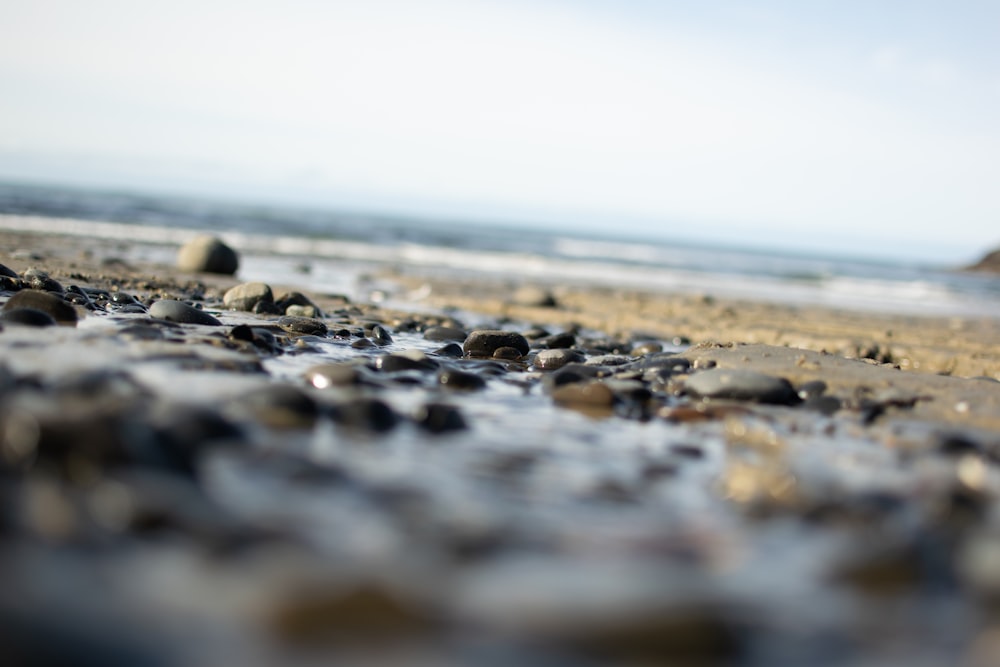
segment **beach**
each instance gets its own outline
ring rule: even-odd
[[[39,656],[54,662],[85,650],[97,663],[125,657],[132,664],[318,664],[334,659],[383,664],[748,664],[987,664],[1000,645],[997,495],[1000,490],[1000,328],[992,317],[912,315],[661,290],[449,274],[394,262],[369,276],[371,300],[273,283],[237,303],[230,289],[255,281],[254,255],[241,251],[237,276],[182,272],[173,263],[176,246],[9,230],[0,233],[6,302],[34,290],[72,304],[72,317],[27,323],[25,312],[1,321],[3,514],[0,559],[8,582],[0,610],[10,630],[1,643],[27,663]]]

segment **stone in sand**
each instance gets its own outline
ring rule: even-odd
[[[499,330],[475,330],[469,334],[464,343],[463,348],[466,355],[478,357],[491,357],[496,350],[505,347],[515,348],[522,356],[529,352],[529,344],[526,338],[518,333]]]
[[[205,312],[180,301],[164,299],[157,301],[150,306],[149,311],[150,316],[170,322],[188,324],[211,325],[216,326],[222,324],[219,320]]]
[[[326,324],[318,319],[305,317],[285,316],[278,319],[277,324],[279,328],[289,333],[300,335],[305,335],[326,336],[328,331]]]
[[[686,390],[693,396],[701,398],[728,399],[773,404],[791,405],[799,403],[801,400],[793,387],[786,379],[744,369],[727,369],[715,368],[691,375],[685,383]]]
[[[233,310],[246,311],[251,311],[260,303],[273,303],[273,296],[271,288],[267,284],[260,282],[250,282],[234,286],[225,293],[223,300],[226,307]]]
[[[180,248],[177,258],[177,269],[186,272],[199,272],[229,275],[235,274],[239,265],[238,253],[220,239],[209,235],[202,235],[190,240]]]
[[[19,308],[28,308],[40,311],[51,316],[57,323],[70,326],[75,326],[77,319],[76,310],[68,303],[58,296],[49,292],[31,289],[20,291],[10,297],[4,307],[5,312]]]

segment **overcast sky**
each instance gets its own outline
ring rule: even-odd
[[[1000,240],[1000,2],[927,1],[703,2],[620,0],[457,1],[185,0],[3,0],[0,14],[0,178],[82,179],[108,185],[196,190],[238,196],[525,221],[670,237],[952,260],[974,257]]]

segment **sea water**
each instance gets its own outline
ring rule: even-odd
[[[240,278],[300,285],[306,289],[357,296],[357,277],[386,266],[401,266],[438,275],[475,276],[550,285],[573,284],[689,293],[796,304],[808,304],[915,315],[954,315],[1000,319],[1000,277],[958,271],[958,267],[917,262],[809,255],[674,242],[657,239],[603,235],[433,219],[177,197],[0,183],[0,228],[37,232],[57,232],[96,238],[124,239],[145,244],[146,260],[172,262],[174,247],[197,233],[212,232],[223,237],[254,262],[245,261]]]

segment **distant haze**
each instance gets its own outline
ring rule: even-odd
[[[816,2],[678,2],[649,0],[407,1],[232,0],[4,0],[0,19],[0,178],[158,190],[416,214],[725,243],[944,261],[970,260],[1000,241],[1000,2],[934,2],[923,0]]]

